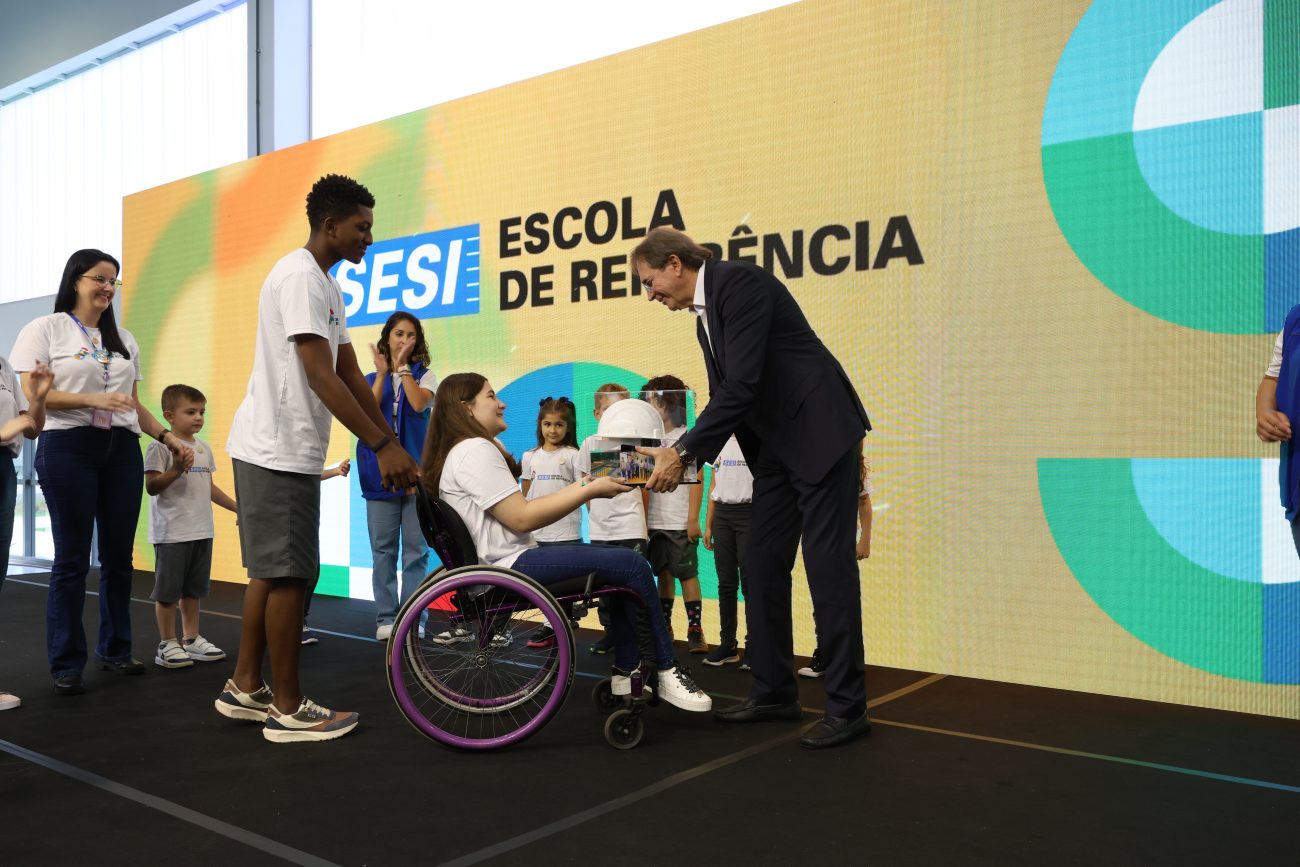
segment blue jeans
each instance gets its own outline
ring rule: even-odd
[[[2,589],[8,567],[13,531],[17,485],[17,479],[12,458],[7,448],[0,448],[0,587]]]
[[[647,560],[635,551],[620,547],[578,544],[574,543],[533,548],[524,552],[514,561],[513,569],[530,577],[545,586],[595,572],[598,579],[608,584],[627,587],[637,592],[646,603],[645,609],[649,615],[656,666],[663,671],[676,665],[661,607],[657,603],[658,591]],[[637,603],[621,593],[607,597],[611,615],[610,633],[615,645],[615,666],[629,672],[637,666],[639,658],[636,629]]]
[[[372,584],[378,625],[393,624],[400,604],[405,602],[420,585],[429,572],[430,550],[424,538],[417,513],[415,496],[403,495],[395,498],[366,500],[367,521],[373,561]],[[402,556],[401,592],[399,597],[396,563],[400,537]]]
[[[87,661],[87,647],[82,618],[93,531],[98,524],[100,569],[99,626],[96,656],[109,661],[130,660],[132,652],[129,606],[133,574],[132,553],[143,488],[143,465],[138,436],[126,428],[102,429],[81,427],[43,432],[38,442],[35,465],[51,519],[55,553],[47,602],[47,649],[51,674],[81,673]]]

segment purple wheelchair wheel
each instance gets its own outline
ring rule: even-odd
[[[526,576],[506,569],[472,566],[433,574],[400,610],[389,643],[387,672],[390,690],[402,714],[420,733],[449,746],[474,750],[499,748],[522,741],[540,729],[562,705],[572,683],[574,667],[573,638],[567,618],[547,589]],[[421,638],[419,621],[426,610],[429,616]]]

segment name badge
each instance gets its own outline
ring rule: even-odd
[[[92,418],[91,422],[92,426],[99,429],[108,430],[112,428],[113,414],[111,410],[105,409],[94,409],[92,412]]]

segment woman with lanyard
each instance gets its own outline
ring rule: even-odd
[[[132,658],[130,611],[133,547],[142,494],[143,469],[139,438],[142,431],[166,445],[184,463],[193,453],[137,401],[137,382],[142,378],[139,348],[131,333],[117,327],[111,304],[121,284],[117,259],[89,248],[75,252],[66,265],[55,302],[55,313],[34,320],[21,330],[10,359],[15,370],[23,374],[23,388],[30,400],[33,389],[31,373],[44,363],[55,377],[47,397],[45,429],[38,442],[35,465],[50,514],[55,553],[47,602],[47,650],[56,693],[70,696],[84,692],[82,673],[88,656],[82,616],[92,537],[97,525],[100,566],[100,622],[95,657],[100,668],[124,675],[142,674],[145,666]]]
[[[429,551],[420,527],[413,492],[394,493],[383,489],[375,453],[358,441],[357,460],[362,495],[366,501],[368,526],[372,552],[372,583],[377,619],[376,639],[389,639],[399,606],[421,583],[429,569]],[[404,449],[416,459],[420,459],[438,379],[428,368],[429,356],[421,323],[407,312],[392,313],[381,331],[378,347],[371,345],[376,371],[367,375],[379,407],[386,414]],[[402,593],[398,595],[396,566],[399,547],[402,552]]]

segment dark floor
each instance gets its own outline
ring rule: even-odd
[[[308,694],[327,705],[361,712],[363,725],[346,739],[322,744],[269,745],[256,727],[217,716],[211,703],[234,665],[228,661],[169,672],[153,665],[154,625],[149,603],[134,605],[136,657],[150,663],[145,677],[126,679],[88,669],[85,696],[55,697],[46,674],[43,618],[46,574],[10,576],[0,602],[0,685],[24,698],[22,708],[0,713],[0,864],[17,865],[86,863],[269,864],[678,864],[691,867],[738,864],[1300,864],[1300,724],[1286,720],[873,667],[867,672],[876,726],[872,737],[837,750],[810,752],[798,747],[799,726],[785,722],[732,727],[662,706],[649,712],[642,746],[624,753],[607,747],[587,693],[609,663],[579,650],[580,673],[566,706],[544,730],[522,745],[495,753],[457,753],[425,739],[406,723],[389,697],[369,603],[318,597],[312,625],[335,633],[303,651],[303,683]],[[217,583],[206,606],[203,634],[235,655],[242,587]],[[697,678],[721,705],[748,692],[747,674],[695,665]],[[822,702],[819,684],[805,680],[802,695],[810,724]],[[87,596],[86,623],[93,647],[98,599]],[[151,578],[141,574],[133,595],[146,600]]]

